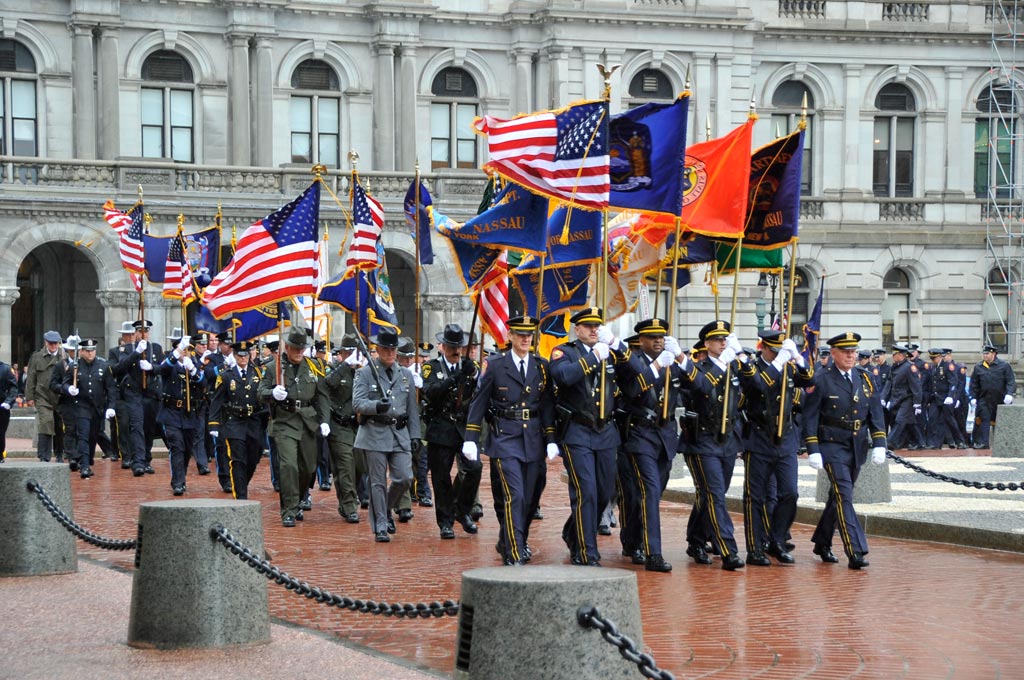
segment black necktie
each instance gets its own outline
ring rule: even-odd
[[[520,372],[522,379],[525,384],[526,381],[526,364],[525,360],[520,360],[519,364]]]
[[[386,374],[389,381],[393,380],[393,370],[390,366],[386,368]]]

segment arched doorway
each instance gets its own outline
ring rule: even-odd
[[[64,338],[76,329],[81,337],[94,337],[100,344],[101,357],[106,355],[106,335],[104,327],[104,311],[97,297],[98,277],[94,264],[84,252],[65,242],[50,242],[34,248],[20,264],[17,279],[20,296],[12,307],[12,336],[11,359],[13,363],[25,364],[32,352],[42,346],[42,334],[48,330],[57,330]]]
[[[404,253],[394,248],[386,252],[386,260],[390,281],[391,291],[395,306],[395,311],[398,324],[404,335],[412,336],[415,332],[416,314],[416,285],[414,265]],[[430,329],[421,329],[421,334]]]

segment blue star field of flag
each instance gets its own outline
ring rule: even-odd
[[[320,182],[314,182],[309,188],[293,201],[263,219],[261,224],[272,237],[279,247],[287,246],[307,241],[314,241],[318,240],[319,202]]]
[[[555,159],[566,160],[607,155],[607,117],[605,113],[606,103],[596,102],[571,107],[564,112],[556,115],[558,139]]]

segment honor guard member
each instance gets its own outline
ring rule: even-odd
[[[233,342],[235,365],[220,372],[210,395],[209,416],[209,433],[215,438],[225,440],[229,466],[229,476],[234,499],[248,499],[248,486],[262,456],[264,434],[262,422],[263,403],[258,394],[261,377],[259,369],[251,365],[249,349],[252,343],[248,341]]]
[[[622,395],[621,407],[626,413],[622,432],[626,483],[632,490],[632,503],[623,502],[635,512],[624,514],[621,535],[624,552],[629,552],[634,563],[644,563],[647,571],[668,572],[673,568],[663,557],[660,522],[660,500],[667,483],[678,445],[678,431],[674,412],[679,402],[680,370],[675,360],[683,353],[675,338],[667,335],[667,322],[658,317],[636,323],[634,330],[638,337],[638,350],[629,352],[629,359],[617,367],[616,375]]]
[[[473,359],[462,354],[468,343],[468,336],[458,324],[447,324],[442,333],[435,334],[442,355],[425,364],[421,371],[423,386],[421,393],[425,406],[427,454],[434,496],[435,515],[442,539],[453,539],[455,535],[453,529],[454,522],[458,521],[466,533],[476,534],[478,530],[471,516],[482,473],[482,463],[477,459],[471,460],[462,455],[466,418],[476,385],[477,367]],[[462,483],[456,486],[452,481],[452,467],[457,458],[465,475]]]
[[[161,344],[151,340],[149,336],[153,325],[152,321],[145,319],[139,319],[133,322],[136,331],[135,341],[147,340],[147,348],[141,353],[142,357],[154,367],[152,372],[144,372],[143,385],[143,406],[144,422],[145,462],[144,471],[148,474],[154,474],[156,470],[151,466],[153,441],[163,436],[157,420],[162,406],[162,389],[161,380],[157,372],[157,368],[164,359],[164,352]]]
[[[918,376],[918,367],[909,358],[911,351],[907,345],[895,344],[893,348],[893,364],[889,380],[881,397],[885,409],[891,412],[893,425],[888,438],[889,443],[894,449],[901,448],[909,439],[909,449],[914,450],[923,448],[923,437],[916,421],[922,407],[922,383]]]
[[[216,348],[210,348],[211,353],[206,359],[203,369],[205,382],[211,386],[216,383],[216,378],[225,367],[230,368],[236,364],[231,347],[233,340],[231,332],[220,332],[216,337]],[[215,460],[218,480],[222,490],[226,493],[232,493],[229,471],[230,465],[227,457],[226,442],[211,436],[206,438],[204,446],[208,454],[208,458]]]
[[[11,409],[18,397],[18,379],[16,373],[9,364],[0,360],[0,463],[6,458],[6,436],[10,418]]]
[[[318,485],[321,491],[330,491],[332,483],[330,460],[327,438],[318,435],[317,448],[317,462],[316,471],[313,482]],[[328,373],[328,360],[327,341],[314,339],[313,346],[313,362],[317,369],[318,382]],[[311,507],[311,497],[307,493],[306,501]]]
[[[426,452],[420,443],[419,448],[413,446],[413,481],[410,488],[400,501],[397,510],[400,522],[409,522],[413,517],[412,504],[413,498],[417,497],[418,491],[422,484],[426,483],[428,468],[426,458]],[[397,363],[401,366],[409,369],[413,374],[414,386],[418,393],[423,384],[418,364],[415,363],[416,348],[412,339],[402,336],[399,340],[399,345],[397,349]],[[423,426],[421,421],[421,431]]]
[[[489,468],[495,511],[500,526],[497,547],[505,565],[521,565],[531,557],[526,546],[536,498],[535,490],[546,470],[545,451],[550,460],[558,456],[554,425],[554,392],[547,361],[530,351],[539,320],[528,316],[509,318],[508,325],[512,340],[512,348],[505,352],[490,355],[482,360],[479,383],[470,405],[462,454],[469,460],[478,459],[483,420],[488,421],[488,438],[484,452],[490,459]]]
[[[615,493],[616,452],[620,444],[619,432],[613,418],[616,390],[615,367],[628,361],[628,347],[614,336],[610,329],[603,326],[603,310],[594,306],[577,312],[571,317],[576,339],[555,347],[551,355],[551,372],[557,390],[556,411],[556,443],[560,440],[563,462],[568,475],[570,502],[570,516],[563,527],[562,536],[569,550],[571,564],[578,565],[600,566],[600,553],[597,546],[597,531],[602,512]]]
[[[154,366],[144,357],[148,348],[148,341],[143,339],[132,322],[124,322],[119,329],[122,343],[109,351],[108,363],[116,384],[117,437],[123,469],[131,468],[134,476],[139,477],[145,475],[146,455],[144,397],[143,375],[151,376]]]
[[[268,432],[275,444],[280,461],[280,510],[283,527],[294,527],[296,520],[304,519],[300,503],[304,498],[315,475],[317,434],[330,435],[330,410],[326,401],[317,391],[317,372],[312,360],[305,354],[311,343],[311,339],[302,328],[292,326],[285,337],[283,354],[281,358],[281,382],[277,385],[277,365],[274,361],[265,368],[258,391],[261,399],[270,400],[271,414]]]
[[[274,439],[267,434],[269,427],[269,409],[264,412],[264,431],[266,440],[265,445],[270,461],[271,480],[274,491],[280,493],[280,461]],[[262,354],[257,365],[261,368],[261,375],[265,373],[268,366],[272,365],[279,357],[280,340],[275,339],[267,341],[263,344]]]
[[[930,379],[927,384],[929,388],[925,401],[928,415],[927,419],[926,444],[929,448],[938,449],[946,445],[956,446],[959,436],[953,413],[959,375],[955,363],[943,360],[943,348],[930,348],[928,351],[932,366]]]
[[[820,348],[819,351],[818,361],[819,365],[819,369],[826,367],[831,364],[831,354],[829,348]]]
[[[809,366],[792,339],[785,339],[781,330],[763,330],[758,334],[761,339],[761,352],[751,363],[752,372],[743,374],[741,380],[749,431],[744,450],[745,482],[743,501],[747,564],[767,567],[770,563],[765,553],[774,557],[782,564],[792,564],[795,560],[785,548],[788,534],[796,516],[798,492],[798,468],[797,457],[801,441],[793,410],[802,389],[813,384],[814,368]],[[769,487],[773,476],[776,482],[776,502],[769,512]]]
[[[722,568],[731,571],[742,568],[745,562],[739,558],[731,519],[726,508],[725,496],[730,484],[737,455],[742,447],[736,432],[741,395],[740,382],[742,373],[752,374],[751,364],[740,362],[736,357],[743,349],[727,321],[715,320],[702,327],[700,334],[709,356],[699,364],[683,361],[682,383],[691,385],[692,409],[697,415],[697,421],[689,438],[680,438],[679,450],[685,454],[688,466],[693,474],[697,500],[691,511],[687,531],[687,554],[700,564],[712,563],[705,550],[705,537],[710,534],[714,549],[722,556]]]
[[[94,339],[84,339],[79,345],[78,360],[65,375],[61,391],[74,399],[74,416],[78,444],[77,451],[80,474],[83,479],[93,476],[91,467],[99,433],[105,419],[115,418],[114,399],[115,383],[105,360],[96,356],[97,344]]]
[[[1008,363],[997,358],[997,349],[994,345],[988,344],[983,347],[982,360],[974,367],[970,381],[970,391],[971,405],[975,405],[974,449],[990,449],[990,429],[995,425],[997,408],[1000,403],[1007,405],[1012,404],[1016,386],[1013,370]]]
[[[353,408],[361,418],[354,445],[365,451],[369,473],[369,507],[370,523],[376,542],[388,542],[397,529],[390,512],[412,483],[412,457],[411,448],[420,438],[418,408],[412,372],[396,363],[399,338],[397,331],[384,328],[370,340],[377,347],[377,356],[367,365],[357,370],[353,390]],[[387,486],[387,476],[390,471],[391,485]]]
[[[828,499],[813,535],[814,551],[827,564],[838,561],[830,548],[837,525],[851,569],[860,569],[869,565],[864,556],[868,553],[867,541],[853,506],[854,487],[861,467],[870,455],[873,464],[883,465],[886,458],[886,441],[881,403],[867,372],[855,367],[856,353],[861,336],[853,332],[845,332],[827,340],[832,350],[833,365],[817,371],[814,377],[814,389],[810,391],[803,412],[803,438],[809,454],[808,463],[815,470],[825,469],[829,482]]]
[[[204,384],[203,395],[198,407],[198,415],[200,424],[203,429],[194,455],[198,474],[203,475],[210,474],[209,463],[215,452],[211,444],[212,439],[209,435],[209,413],[211,392],[216,382],[215,378],[206,379],[204,375]],[[194,346],[193,359],[199,370],[205,373],[208,359],[213,353],[209,348],[210,333],[201,330],[192,336],[191,341]]]
[[[355,377],[355,368],[346,361],[356,349],[357,345],[354,334],[346,334],[336,349],[335,355],[336,361],[325,377],[317,385],[318,391],[327,402],[330,410],[330,430],[327,440],[339,514],[349,523],[359,523],[359,504],[356,489],[357,475],[365,473],[364,466],[357,466],[353,448],[357,427],[357,423],[352,401],[352,394]]]
[[[58,395],[49,389],[54,366],[65,360],[66,356],[61,350],[61,335],[53,330],[45,332],[43,336],[44,346],[32,354],[28,364],[25,391],[26,405],[36,409],[37,455],[40,461],[49,462],[52,454],[56,451],[59,457],[62,448],[59,444],[55,446],[55,438],[59,433],[59,424],[56,419],[56,411],[58,403]]]
[[[417,502],[423,507],[433,507],[432,493],[429,481],[429,469],[425,446],[421,446],[420,452],[414,461],[416,482]],[[420,388],[422,388],[422,367],[430,358],[434,345],[429,342],[421,342],[417,347],[417,349],[413,371],[420,379]],[[421,423],[421,432],[425,430],[425,422],[422,417],[423,411],[422,395],[420,401]]]
[[[53,394],[58,395],[56,413],[59,420],[56,422],[62,426],[62,447],[55,452],[57,462],[69,461],[71,472],[78,471],[78,445],[75,424],[75,403],[76,399],[66,394],[63,389],[64,376],[77,364],[77,354],[81,339],[76,335],[72,334],[67,337],[67,341],[62,345],[64,359],[53,366],[49,387]]]
[[[182,496],[186,489],[187,468],[204,430],[204,424],[200,422],[198,406],[203,397],[204,374],[193,360],[189,336],[182,333],[182,329],[176,327],[168,338],[173,349],[157,367],[157,373],[161,377],[162,391],[162,403],[157,422],[163,427],[164,437],[169,453],[172,492],[174,496]]]
[[[951,362],[956,366],[958,373],[958,383],[954,403],[954,418],[958,434],[958,448],[967,449],[971,442],[971,436],[966,429],[970,398],[968,393],[970,380],[967,371],[967,367],[964,363],[956,361],[954,357],[954,352],[952,348],[943,348],[944,356],[944,361]]]

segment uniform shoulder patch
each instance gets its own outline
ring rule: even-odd
[[[915,364],[910,364],[910,372],[915,373],[919,372]]]
[[[551,353],[551,361],[554,361],[560,358],[564,355],[564,351],[559,348],[554,348]]]
[[[222,375],[218,374],[217,377],[215,384],[215,388],[220,386],[223,380],[223,379]]]
[[[421,370],[421,376],[423,380],[427,379],[431,374],[432,370],[432,366],[429,362],[422,365]]]
[[[489,363],[488,357],[484,357],[480,364],[480,376],[482,377],[485,372],[487,371]]]

